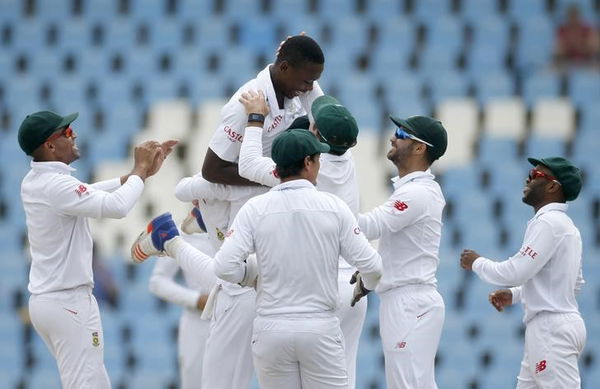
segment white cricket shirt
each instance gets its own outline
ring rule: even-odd
[[[75,169],[61,162],[31,162],[31,169],[22,181],[21,196],[25,212],[32,261],[28,288],[32,295],[73,288],[85,285],[93,286],[92,261],[92,238],[87,218],[94,217],[122,218],[131,210],[142,193],[144,184],[140,177],[131,175],[123,186],[118,178],[91,184],[84,183],[70,175]]]
[[[245,272],[245,258],[255,251],[258,265],[257,310],[258,315],[310,316],[322,314],[333,314],[337,307],[338,295],[337,283],[338,271],[338,259],[341,255],[360,270],[367,288],[375,288],[381,273],[381,258],[361,233],[356,221],[347,205],[334,195],[318,191],[308,180],[293,180],[274,187],[267,193],[249,200],[239,211],[223,245],[215,257],[215,271],[218,277],[236,283],[243,279]]]
[[[288,128],[296,118],[310,113],[310,108],[314,100],[324,94],[316,80],[312,90],[291,99],[285,98],[283,110],[279,108],[275,92],[271,78],[268,66],[257,75],[255,79],[251,80],[238,89],[221,111],[221,121],[209,144],[209,148],[223,160],[237,163],[248,116],[242,103],[238,101],[242,93],[249,91],[262,91],[267,101],[270,112],[265,118],[263,139],[263,152],[265,156],[271,156],[271,146],[274,139],[280,132]]]
[[[382,205],[365,214],[359,214],[359,225],[368,239],[379,239],[379,250],[383,263],[383,274],[376,291],[380,293],[399,287],[412,284],[421,284],[437,286],[436,272],[439,264],[439,252],[442,224],[442,212],[445,205],[445,200],[439,185],[429,170],[413,172],[401,178],[397,177],[392,179],[394,191],[390,198]]]
[[[193,312],[201,313],[197,309],[197,303],[198,299],[202,294],[207,296],[214,284],[204,284],[204,280],[197,272],[187,271],[179,266],[173,258],[167,257],[157,259],[149,281],[149,285],[150,291],[159,297],[167,301],[187,308]],[[193,246],[198,250],[209,256],[213,256],[215,252],[208,238],[208,234],[187,234],[180,232],[181,238]],[[175,281],[175,276],[181,268],[185,284],[184,286]]]
[[[482,280],[497,285],[518,287],[511,289],[513,296],[513,303],[521,302],[524,309],[524,323],[528,322],[539,312],[578,313],[578,306],[575,295],[584,283],[582,275],[582,242],[580,233],[566,213],[568,206],[562,203],[551,203],[541,208],[528,222],[521,250],[504,262],[495,262],[483,257],[476,259],[473,264],[473,270]]]

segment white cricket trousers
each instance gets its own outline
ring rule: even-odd
[[[229,295],[224,289],[219,292],[210,326],[209,334],[206,344],[202,374],[202,388],[213,389],[246,389],[250,387],[252,378],[253,370],[251,345],[252,331],[252,325],[255,315],[255,305],[256,293],[253,288],[244,293],[236,295]]]
[[[385,369],[387,389],[436,389],[434,362],[440,339],[445,316],[445,306],[442,298],[435,287],[430,285],[407,285],[384,292],[380,295],[380,331],[385,360]]]
[[[578,359],[585,345],[586,339],[586,330],[584,322],[579,313],[561,313],[541,312],[527,323],[525,335],[525,349],[517,384],[517,389],[538,389],[563,388],[576,389],[581,387],[578,365]]]
[[[252,340],[252,352],[257,376],[261,389],[312,389],[347,388],[348,382],[347,378],[343,336],[337,317],[328,315],[324,317],[304,317],[288,318],[259,316],[255,319]]]
[[[104,363],[104,337],[98,305],[88,285],[72,289],[30,296],[29,303],[29,311],[32,323],[35,329],[47,346],[57,363],[63,389],[104,389],[112,387]]]
[[[351,276],[355,273],[355,268],[340,268],[338,278],[338,287],[339,295],[338,308],[335,313],[339,320],[345,343],[345,349],[346,365],[348,377],[348,389],[355,389],[356,381],[356,361],[360,337],[366,315],[367,307],[367,297],[363,298],[353,307],[349,306],[353,295],[354,286],[349,283]]]
[[[206,341],[208,337],[210,322],[200,318],[200,312],[193,312],[186,309],[182,314],[179,323],[178,343],[179,367],[181,382],[181,389],[199,389],[202,377],[202,370]]]

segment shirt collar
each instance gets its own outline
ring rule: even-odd
[[[31,167],[33,171],[40,172],[56,172],[64,174],[70,174],[76,170],[76,169],[64,163],[59,161],[55,161],[39,162],[31,161]]]
[[[412,172],[402,177],[396,176],[391,179],[395,190],[407,183],[414,180],[424,178],[433,180],[436,177],[432,174],[430,168],[425,171],[418,171]]]
[[[274,88],[273,82],[271,78],[270,70],[270,66],[274,64],[269,64],[260,72],[258,74],[256,78],[260,85],[264,85],[265,87],[266,97],[268,105],[269,105],[270,113],[274,114],[275,113],[281,111],[278,104],[276,94]],[[289,111],[294,114],[302,108],[298,96],[291,99],[284,97],[284,109]]]
[[[280,191],[284,190],[295,189],[310,188],[316,190],[315,186],[309,181],[305,179],[297,179],[289,181],[288,181],[278,185],[270,189],[272,190],[269,191]]]
[[[320,157],[321,160],[334,161],[345,161],[351,159],[351,154],[350,150],[347,150],[344,154],[340,155],[338,155],[327,153],[322,153]]]
[[[566,212],[568,208],[568,204],[564,203],[549,203],[538,210],[532,219],[533,220],[537,219],[538,218],[542,215],[548,212],[556,211],[563,212],[567,213]]]

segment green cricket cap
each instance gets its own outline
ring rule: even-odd
[[[341,153],[356,145],[359,131],[356,120],[345,106],[341,105],[339,101],[332,96],[324,95],[315,99],[311,107],[311,112],[319,132],[323,140],[330,146],[331,150]]]
[[[48,137],[58,129],[69,125],[78,117],[78,113],[74,113],[64,116],[62,116],[50,111],[40,111],[27,115],[21,124],[18,133],[18,141],[21,148],[27,155],[31,155],[34,151],[48,139]]]
[[[556,180],[560,183],[566,200],[571,201],[575,200],[579,195],[582,185],[582,174],[579,168],[578,168],[570,161],[561,157],[548,157],[539,159],[532,158],[528,158],[528,160],[533,166],[542,165],[550,169]]]
[[[289,129],[284,131],[275,138],[272,147],[272,158],[278,167],[288,167],[302,160],[306,157],[319,153],[327,153],[330,149],[329,145],[319,142],[315,136],[310,131],[303,129]]]
[[[417,115],[403,119],[396,117],[390,116],[390,118],[397,126],[402,127],[415,136],[433,145],[433,147],[428,147],[428,152],[434,161],[443,156],[447,148],[447,131],[439,120],[426,116],[421,116]]]

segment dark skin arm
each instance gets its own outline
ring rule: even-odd
[[[223,160],[208,147],[205,157],[202,169],[202,174],[203,178],[210,182],[219,184],[245,186],[255,186],[260,185],[239,176],[237,164]]]

